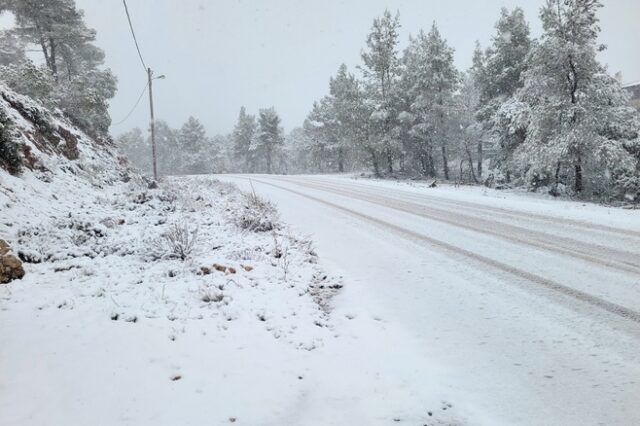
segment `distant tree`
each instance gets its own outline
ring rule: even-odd
[[[209,168],[207,163],[211,154],[209,151],[213,149],[210,142],[206,134],[206,130],[199,120],[193,117],[189,117],[178,132],[178,143],[181,151],[179,157],[181,160],[181,166],[178,172],[187,174],[196,173],[205,173]]]
[[[160,120],[155,122],[155,134],[159,174],[164,175],[172,175],[181,173],[182,161],[182,152],[178,140],[178,131],[171,128],[167,122]]]
[[[16,65],[26,61],[26,56],[24,43],[21,40],[17,35],[9,31],[0,30],[0,66]]]
[[[238,165],[238,169],[246,173],[253,171],[252,160],[250,153],[251,143],[257,131],[257,125],[255,116],[247,114],[245,107],[243,106],[240,111],[238,119],[233,131],[232,137],[233,145],[233,156]]]
[[[149,140],[146,140],[141,129],[137,127],[119,136],[116,140],[117,144],[133,166],[142,172],[148,174],[152,172],[152,163],[151,159],[152,155]]]
[[[275,156],[277,149],[282,146],[284,141],[282,128],[280,126],[281,119],[273,107],[259,110],[259,128],[257,136],[255,140],[255,150],[265,157],[266,165],[266,173],[272,174],[272,162]]]

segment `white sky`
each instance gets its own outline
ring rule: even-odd
[[[400,11],[403,46],[410,33],[415,34],[421,27],[428,31],[434,19],[456,52],[456,63],[462,69],[468,68],[476,38],[486,47],[502,6],[523,8],[536,37],[542,32],[537,13],[544,0],[316,0],[127,0],[146,63],[168,79],[155,83],[156,117],[178,127],[190,114],[200,119],[211,134],[229,132],[234,125],[240,106],[245,105],[250,112],[273,105],[280,112],[286,131],[301,124],[314,101],[327,93],[328,79],[343,61],[352,69],[360,62],[360,54],[373,19],[387,9]],[[88,25],[98,30],[98,45],[106,51],[108,64],[119,77],[119,91],[112,103],[112,117],[115,123],[125,117],[137,99],[146,80],[130,35],[121,0],[76,0],[79,7],[85,10]],[[604,0],[605,6],[600,13],[602,30],[601,41],[610,47],[601,57],[613,73],[621,70],[626,81],[640,80],[639,32],[640,0]],[[148,107],[145,101],[126,123],[111,129],[117,134],[136,126],[146,128],[148,121]]]

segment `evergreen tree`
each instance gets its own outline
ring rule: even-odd
[[[438,147],[441,153],[443,174],[445,179],[449,180],[449,162],[448,151],[453,135],[452,129],[456,108],[454,96],[459,86],[460,76],[454,65],[453,50],[442,37],[435,23],[427,36],[422,32],[413,40],[405,59],[407,66],[406,73],[409,80],[410,97],[412,101],[411,111],[415,117],[413,132],[418,140],[418,154],[423,162],[423,172],[435,175],[433,163],[433,148]]]
[[[367,92],[374,106],[370,118],[372,122],[372,132],[368,141],[367,149],[371,154],[375,174],[380,175],[377,156],[381,155],[386,159],[388,172],[393,173],[394,158],[398,150],[398,141],[393,136],[392,132],[398,112],[394,103],[394,90],[401,71],[401,65],[397,48],[399,41],[399,14],[393,15],[386,9],[383,16],[374,20],[373,25],[367,39],[367,50],[361,54],[364,64],[363,73],[367,83]]]
[[[260,109],[258,118],[259,128],[255,144],[255,148],[260,154],[264,156],[266,164],[266,172],[271,175],[273,163],[278,148],[284,143],[283,132],[280,126],[281,119],[273,107],[265,109]]]
[[[530,68],[524,74],[524,88],[518,93],[515,111],[526,119],[526,138],[518,152],[521,168],[530,183],[534,185],[550,182],[556,190],[558,185],[571,178],[574,192],[581,193],[585,188],[585,175],[587,175],[591,193],[602,196],[622,177],[635,172],[636,164],[627,147],[638,137],[637,114],[629,104],[629,99],[618,83],[597,60],[597,53],[604,48],[596,43],[599,32],[597,13],[602,4],[597,0],[548,0],[541,11],[544,33],[540,42],[531,55]],[[512,126],[508,120],[505,125]]]
[[[251,144],[257,129],[257,124],[254,116],[246,113],[245,107],[242,107],[240,111],[237,123],[233,131],[232,137],[233,143],[233,155],[236,162],[239,162],[239,169],[246,173],[247,172],[252,172],[253,168],[251,164],[252,160],[250,153]]]
[[[196,173],[203,173],[207,168],[207,161],[211,147],[209,141],[206,136],[206,130],[199,120],[191,116],[183,125],[178,133],[178,142],[180,150],[181,165],[178,172],[187,174]]]
[[[24,44],[13,32],[0,30],[0,66],[6,66],[19,64],[26,61],[26,56]]]
[[[514,149],[524,141],[525,132],[521,131],[517,132],[507,131],[496,123],[504,119],[504,115],[497,116],[500,109],[523,85],[522,76],[528,65],[528,59],[533,43],[530,37],[530,30],[522,8],[516,8],[511,11],[503,7],[500,17],[495,26],[497,33],[493,36],[491,46],[482,55],[478,48],[474,54],[474,61],[471,74],[480,91],[480,98],[477,116],[484,130],[481,140],[486,137],[493,142],[497,151],[494,166],[498,167],[509,176],[513,167],[511,163]],[[484,149],[480,143],[479,150]]]
[[[116,139],[116,143],[128,159],[132,166],[144,173],[149,174],[152,172],[152,152],[149,140],[146,140],[141,129],[137,127],[121,135]]]
[[[155,136],[157,153],[158,171],[159,175],[171,175],[180,173],[182,165],[182,153],[178,139],[178,131],[171,128],[167,122],[160,120],[155,122]],[[148,143],[150,147],[150,139]]]
[[[101,69],[104,62],[104,52],[93,44],[96,37],[95,31],[86,27],[83,12],[77,9],[74,0],[0,0],[0,11],[8,10],[15,16],[16,27],[9,32],[24,44],[34,44],[40,47],[47,68],[56,84],[55,88],[56,100],[59,106],[75,123],[93,136],[105,136],[111,123],[108,111],[108,101],[116,94],[116,78],[109,69]],[[18,92],[20,87],[15,88]]]

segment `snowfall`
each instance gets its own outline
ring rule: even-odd
[[[366,425],[631,425],[640,423],[639,291],[640,220],[638,211],[481,188],[373,181],[346,176],[288,177],[252,176],[202,176],[162,178],[157,188],[119,163],[109,150],[94,147],[84,135],[77,133],[79,158],[73,161],[43,151],[38,154],[41,166],[16,178],[0,170],[0,235],[23,261],[27,276],[0,287],[0,425]],[[14,115],[26,138],[33,125]]]

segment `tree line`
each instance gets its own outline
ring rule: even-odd
[[[243,106],[240,111],[237,123],[231,135],[208,136],[204,127],[198,119],[191,117],[178,129],[172,129],[165,121],[156,121],[155,128],[158,167],[160,175],[199,174],[232,172],[253,173],[279,173],[286,172],[286,156],[282,149],[285,139],[280,117],[273,107],[260,110],[257,117],[248,113]],[[146,173],[150,173],[152,169],[151,158],[151,137],[145,137],[141,129],[136,128],[119,136],[117,142],[133,166]]]
[[[375,20],[366,41],[358,76],[342,65],[330,80],[328,94],[314,104],[302,128],[294,131],[293,157],[301,170],[321,172],[340,172],[368,166],[375,176],[406,175],[484,183],[488,185],[517,186],[603,199],[622,198],[640,201],[640,148],[638,111],[631,106],[629,96],[596,57],[605,47],[598,43],[599,28],[598,11],[602,6],[600,0],[547,0],[540,12],[544,34],[538,39],[533,39],[522,9],[502,10],[489,46],[484,49],[478,44],[475,50],[471,68],[463,72],[455,68],[453,50],[434,23],[430,30],[410,37],[407,48],[400,52],[399,17],[387,11]]]

